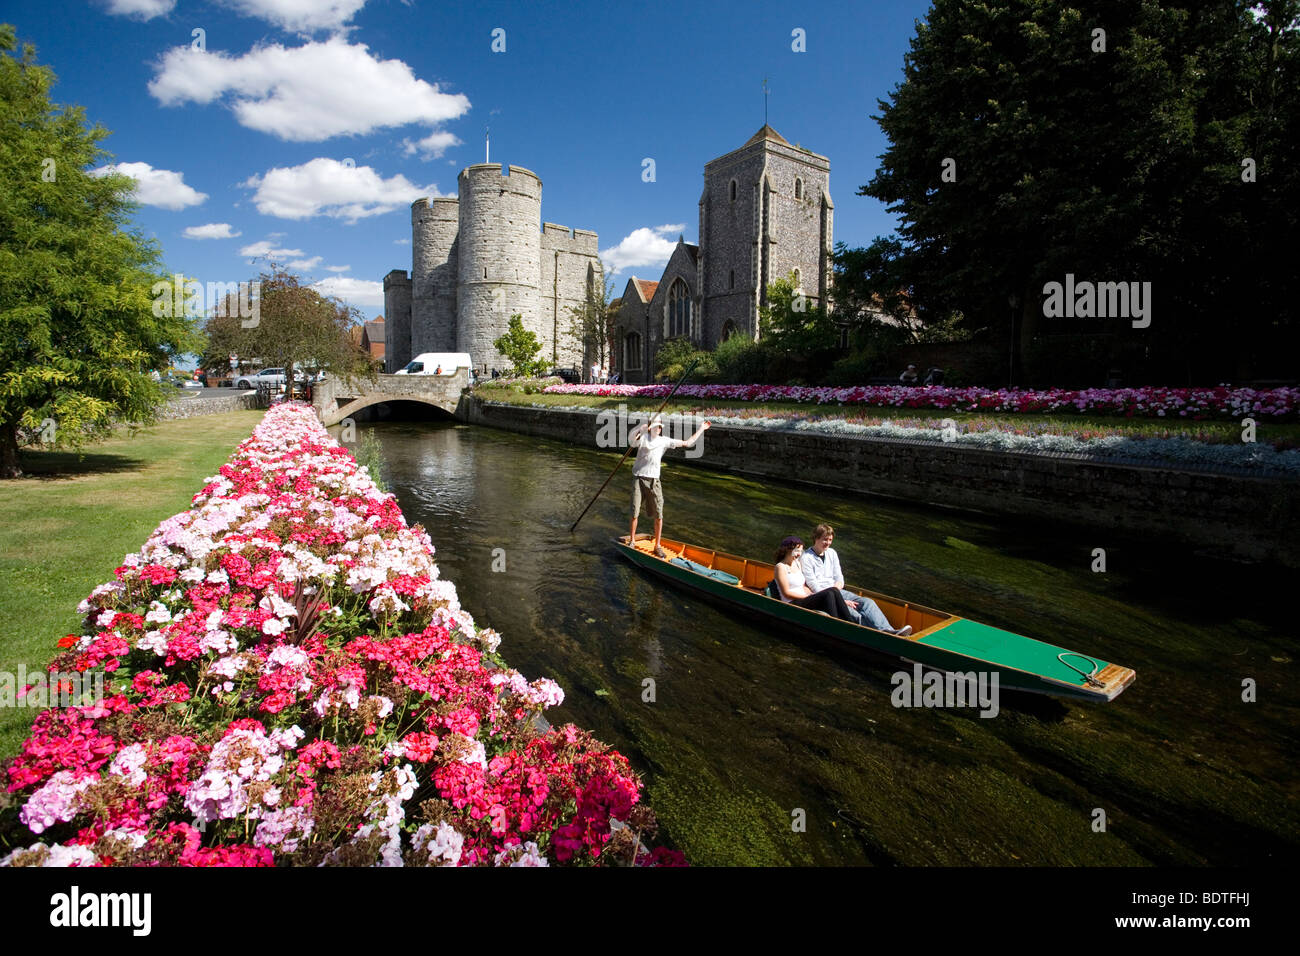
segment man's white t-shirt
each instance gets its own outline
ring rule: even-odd
[[[670,448],[684,446],[684,442],[672,440],[662,435],[656,438],[650,438],[646,432],[642,432],[637,441],[638,450],[633,469],[633,477],[657,479],[660,477],[661,462],[664,452]]]

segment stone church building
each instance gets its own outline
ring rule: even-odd
[[[468,352],[479,371],[507,366],[492,342],[506,331],[511,315],[518,314],[544,345],[540,357],[560,366],[586,368],[591,359],[572,336],[572,310],[605,285],[594,231],[541,222],[541,178],[523,167],[486,163],[469,166],[458,175],[458,196],[416,200],[412,205],[412,271],[392,270],[385,278],[385,370],[392,374],[422,352]],[[791,273],[811,302],[825,302],[832,273],[833,205],[829,190],[829,159],[790,143],[766,124],[741,147],[707,163],[699,206],[699,246],[679,241],[658,281],[629,278],[611,330],[611,366],[628,384],[651,381],[655,352],[666,339],[685,335],[698,347],[710,349],[733,334],[758,336],[758,316],[770,283]]]
[[[786,141],[766,124],[741,147],[705,164],[703,192],[699,201],[699,246],[679,241],[658,281],[631,277],[626,283],[613,329],[613,367],[627,384],[653,380],[653,356],[667,338],[686,336],[699,348],[711,349],[734,333],[757,338],[759,307],[766,305],[768,284],[791,273],[812,304],[827,301],[833,246],[833,205],[829,189],[829,159]]]

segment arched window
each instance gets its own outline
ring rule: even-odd
[[[721,334],[721,341],[727,341],[730,337],[736,333],[736,328],[734,322],[730,320],[727,320],[723,327]]]
[[[668,299],[668,337],[691,335],[691,302],[689,292],[685,283],[679,277],[671,286]]]
[[[735,286],[735,271],[731,270],[729,279],[730,283],[729,288],[734,290]]]
[[[802,285],[801,270],[797,267],[793,269],[793,276],[794,288],[797,292],[802,289]]]
[[[624,338],[624,362],[623,366],[625,370],[640,370],[642,366],[641,359],[642,346],[640,333],[630,332]]]
[[[794,198],[797,200],[803,200],[803,182],[801,178],[796,178],[794,186]]]
[[[737,182],[733,179],[730,183],[729,191],[730,197],[730,201],[734,202],[737,197]]]

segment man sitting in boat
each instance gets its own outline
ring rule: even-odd
[[[684,441],[664,437],[662,417],[657,414],[648,423],[637,426],[629,436],[629,443],[638,449],[633,469],[632,510],[630,534],[627,540],[629,546],[635,547],[638,518],[643,496],[646,502],[647,512],[654,518],[654,539],[653,554],[665,559],[667,555],[661,545],[663,499],[660,481],[661,464],[664,453],[668,448],[684,448],[692,446],[711,425],[705,420],[692,437]]]
[[[820,611],[843,620],[852,621],[853,617],[841,593],[834,588],[815,592],[806,585],[800,561],[805,543],[795,535],[782,539],[776,555],[775,578],[781,601],[808,609]]]
[[[839,592],[851,614],[853,622],[899,636],[909,636],[913,629],[909,624],[899,629],[894,629],[876,603],[871,599],[844,589],[844,579],[837,553],[831,546],[834,536],[833,526],[823,523],[817,526],[814,532],[814,542],[811,548],[803,552],[800,560],[801,568],[807,586],[815,593],[833,589]]]

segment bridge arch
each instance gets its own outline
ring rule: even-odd
[[[406,402],[422,404],[454,416],[460,401],[462,392],[468,387],[468,370],[461,369],[452,375],[402,375],[378,375],[370,379],[340,379],[330,376],[313,389],[313,404],[322,423],[330,426],[368,407],[383,403]]]

